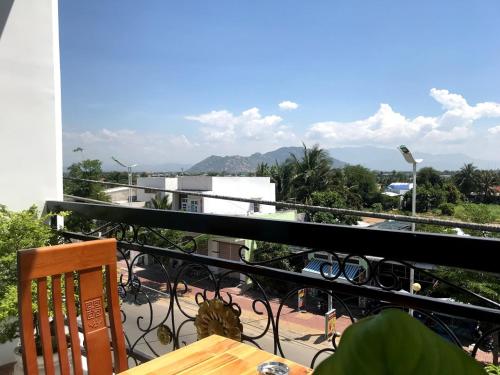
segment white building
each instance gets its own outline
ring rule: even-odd
[[[387,195],[403,195],[407,192],[411,190],[413,188],[413,184],[412,183],[398,182],[394,182],[387,186],[385,193],[393,193]]]
[[[246,215],[258,213],[268,214],[275,212],[275,207],[256,203],[242,202],[195,196],[188,193],[191,191],[199,193],[260,200],[275,201],[275,184],[271,182],[269,177],[230,177],[208,176],[179,176],[175,177],[138,177],[137,186],[147,186],[153,188],[172,190],[177,192],[170,193],[144,189],[137,189],[137,200],[147,202],[156,196],[168,196],[174,210],[182,210],[192,212],[232,215]]]

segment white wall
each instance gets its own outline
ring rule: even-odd
[[[211,191],[212,189],[212,178],[214,177],[208,176],[179,176],[178,179],[179,183],[178,184],[178,189],[181,190]]]
[[[247,198],[275,201],[275,184],[270,182],[270,177],[213,177],[212,184],[212,193],[218,195],[222,195],[234,197]],[[251,203],[223,200],[208,198],[203,198],[203,213],[210,213],[232,215],[246,215],[251,213]],[[260,213],[275,213],[275,207],[267,205],[260,205]]]
[[[178,185],[177,181],[177,177],[167,177],[169,178],[161,177],[137,177],[137,185],[142,186],[146,186],[154,188],[166,189],[171,190],[176,190]],[[159,192],[150,193],[146,193],[143,189],[137,189],[137,201],[141,201],[148,202],[156,196]],[[169,196],[169,202],[172,202],[172,193],[160,193],[161,198],[166,195]]]
[[[35,203],[41,208],[46,200],[55,199],[62,200],[62,141],[59,55],[58,22],[58,0],[0,0],[0,32],[3,31],[0,36],[0,154],[2,166],[0,168],[0,203],[14,210],[25,209]]]

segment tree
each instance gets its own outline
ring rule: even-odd
[[[316,144],[312,148],[308,148],[303,143],[303,154],[301,158],[292,153],[289,162],[294,166],[294,174],[292,180],[292,187],[296,198],[299,202],[306,203],[310,201],[312,193],[318,191],[326,191],[331,181],[331,170],[332,162],[326,150],[322,149]]]
[[[482,170],[477,173],[477,193],[482,195],[482,202],[488,202],[495,193],[494,189],[497,183],[497,177],[495,172],[487,170]]]
[[[81,197],[90,198],[105,201],[109,201],[109,197],[104,192],[104,188],[102,184],[87,182],[69,180],[65,180],[64,191],[67,194],[73,195]],[[94,160],[86,159],[81,162],[72,164],[68,168],[68,172],[67,176],[72,178],[96,180],[101,180],[103,175],[102,168],[102,164],[100,160]]]
[[[8,211],[5,207],[0,205],[0,343],[4,343],[17,337],[17,333],[18,323],[16,319],[18,315],[17,294],[17,270],[16,266],[17,260],[16,255],[18,249],[32,248],[49,245],[56,242],[56,235],[45,222],[52,215],[47,215],[40,217],[37,210],[34,206],[27,210],[19,212],[14,212]]]
[[[440,267],[434,272],[437,276],[457,286],[487,298],[496,302],[500,302],[500,278],[495,275],[483,272],[465,270],[446,267]],[[477,305],[488,307],[492,307],[492,305],[476,297],[457,288],[438,282],[430,293],[437,297],[450,297],[462,303],[471,303]],[[495,333],[492,338],[493,349],[492,351],[494,364],[498,364],[499,333]],[[484,322],[480,322],[483,333],[493,328],[495,324]]]
[[[323,192],[314,192],[311,197],[312,204],[316,206],[321,206],[335,208],[360,208],[358,207],[349,207],[345,198],[340,192],[331,190]],[[339,224],[345,224],[350,225],[355,224],[359,218],[355,216],[317,211],[311,213],[311,221],[320,223]],[[354,193],[346,191],[349,195]]]
[[[151,208],[165,210],[170,210],[172,206],[172,204],[169,199],[169,195],[164,195],[163,197],[159,194],[158,193],[155,197],[150,200],[149,205]]]
[[[468,197],[477,189],[478,177],[478,172],[476,167],[472,163],[468,163],[463,166],[458,173],[454,175],[454,180],[456,185],[463,194]]]
[[[289,162],[285,162],[280,164],[276,162],[270,169],[271,180],[275,183],[276,189],[276,199],[279,201],[285,201],[291,198],[292,192],[292,182],[294,170],[294,166]]]
[[[376,194],[378,190],[376,182],[376,177],[374,173],[368,169],[360,165],[353,166],[346,166],[344,169],[345,180],[347,188],[360,196],[362,200],[365,205],[369,206],[374,203],[373,199]]]
[[[446,197],[446,201],[449,203],[456,204],[460,202],[462,198],[462,195],[460,191],[456,186],[456,185],[451,182],[445,182],[443,186],[443,190],[445,191]]]
[[[271,173],[269,165],[266,163],[262,162],[257,165],[255,175],[258,177],[267,177],[271,175]]]
[[[417,174],[417,186],[422,185],[441,186],[443,183],[442,179],[438,171],[431,167],[424,167],[419,170]]]
[[[420,186],[417,184],[416,204],[416,208],[417,212],[426,212],[433,209],[438,208],[441,204],[446,203],[446,192],[441,187],[437,186],[426,185]],[[412,198],[412,191],[408,191],[404,196],[404,208],[407,210],[411,210]]]

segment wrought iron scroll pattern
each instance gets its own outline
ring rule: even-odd
[[[280,260],[291,259],[300,257],[304,258],[319,252],[331,255],[332,263],[325,259],[321,265],[319,273],[324,280],[335,282],[345,282],[358,286],[372,285],[384,290],[397,291],[401,289],[402,283],[401,277],[384,269],[384,264],[397,263],[413,269],[448,285],[453,286],[498,309],[499,305],[467,290],[454,285],[411,263],[396,259],[385,258],[374,260],[362,255],[322,249],[310,249],[264,261],[247,260],[246,254],[249,249],[242,245],[239,254],[242,263],[255,267],[255,273],[236,271],[229,268],[217,273],[208,265],[187,261],[175,267],[167,267],[165,259],[147,250],[152,238],[158,238],[164,241],[166,249],[174,249],[189,256],[197,251],[197,243],[194,237],[186,237],[179,243],[175,243],[163,235],[161,231],[147,226],[108,222],[99,225],[83,234],[115,237],[119,241],[118,254],[124,266],[119,276],[119,293],[123,301],[142,305],[141,314],[135,317],[133,322],[127,316],[126,308],[122,310],[122,321],[129,325],[133,323],[136,334],[132,339],[125,331],[131,361],[136,364],[140,362],[134,353],[140,352],[146,356],[157,356],[162,354],[159,350],[155,339],[158,328],[165,325],[171,330],[173,336],[168,348],[174,350],[185,344],[181,339],[186,329],[194,320],[196,315],[186,309],[180,298],[188,293],[190,285],[186,279],[191,271],[197,271],[206,281],[204,290],[194,293],[193,306],[212,298],[217,298],[242,313],[242,308],[235,300],[232,294],[224,290],[224,281],[236,276],[244,276],[251,287],[257,294],[251,305],[252,312],[263,317],[264,323],[259,333],[243,332],[242,340],[260,347],[259,340],[266,338],[273,340],[273,353],[286,357],[287,353],[283,343],[284,332],[280,333],[280,323],[283,319],[284,306],[290,303],[299,290],[307,285],[293,288],[281,298],[278,307],[274,312],[269,295],[256,277],[260,268],[267,268]],[[148,295],[147,287],[137,273],[138,264],[146,257],[150,257],[155,263],[159,264],[161,281],[166,286],[164,294],[166,300],[161,309],[154,309],[155,301]],[[429,310],[414,310],[414,314],[419,314],[428,321],[445,333],[449,340],[460,347],[464,345],[451,327],[437,314]],[[327,289],[315,288],[330,296],[336,306],[342,307],[348,319],[353,322],[358,318],[378,313],[382,308],[395,307],[388,304],[355,314],[341,297]],[[500,326],[494,324],[491,329],[479,335],[471,346],[471,355],[476,356],[480,350],[487,350],[493,336],[499,334]],[[366,271],[362,278],[352,279],[347,272],[347,264],[354,263],[356,257],[366,265]],[[311,366],[315,366],[322,355],[336,352],[336,340],[331,340],[331,347],[319,349],[312,359]],[[335,261],[338,265],[338,271],[332,276],[330,271]]]

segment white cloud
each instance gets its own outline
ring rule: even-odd
[[[212,111],[208,113],[195,116],[187,116],[186,119],[199,122],[204,125],[199,129],[208,141],[233,142],[238,139],[257,140],[261,140],[271,136],[283,129],[281,124],[282,118],[276,115],[271,115],[263,116],[258,108],[254,107],[242,112],[240,115],[236,115],[226,110]]]
[[[283,102],[279,103],[279,108],[282,110],[294,110],[298,108],[300,106],[296,103],[291,101],[285,100],[287,101],[281,101]]]
[[[488,132],[491,134],[496,135],[500,135],[500,125],[493,127],[488,129]]]
[[[392,109],[389,104],[381,104],[377,112],[373,115],[365,119],[349,122],[341,122],[331,121],[319,122],[311,125],[306,135],[311,139],[332,146],[356,144],[370,144],[391,146],[398,143],[410,141],[425,146],[435,146],[440,144],[464,142],[474,135],[474,122],[484,118],[500,118],[500,103],[488,102],[479,103],[473,106],[469,105],[463,96],[445,90],[432,88],[429,95],[440,103],[444,111],[441,115],[432,117],[420,116],[413,118],[408,118]]]
[[[111,156],[115,156],[128,162],[154,165],[169,162],[187,163],[191,161],[184,157],[188,154],[194,155],[196,161],[196,155],[199,144],[191,141],[183,134],[174,134],[143,132],[127,129],[112,130],[105,128],[93,131],[67,131],[63,132],[64,142],[64,164],[67,165],[78,160],[82,157],[100,159],[106,167],[112,165]],[[83,147],[83,155],[71,151],[78,147]]]

